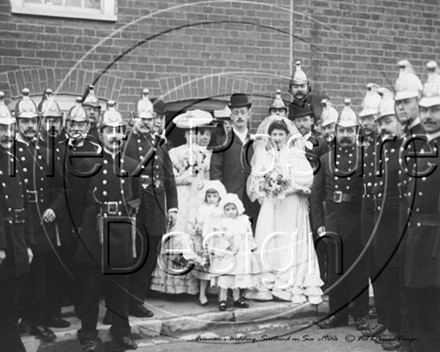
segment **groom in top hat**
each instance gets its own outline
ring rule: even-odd
[[[230,102],[228,106],[231,111],[232,130],[217,138],[211,143],[213,151],[210,166],[210,180],[220,180],[224,185],[228,193],[236,193],[245,206],[245,212],[251,219],[253,230],[255,230],[255,226],[259,210],[259,206],[258,202],[251,202],[247,195],[246,188],[247,179],[251,171],[250,166],[250,162],[253,152],[250,142],[248,124],[251,113],[251,104],[248,99],[247,95],[243,93],[233,93],[230,99]]]

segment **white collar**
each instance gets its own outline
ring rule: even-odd
[[[435,138],[440,137],[440,130],[432,134],[428,134],[427,132],[426,136],[429,143],[432,140],[437,139]]]
[[[110,150],[106,147],[103,148],[103,149],[107,154],[111,155],[114,160],[115,158],[119,153],[121,151],[119,150],[115,152]]]
[[[246,141],[248,135],[248,131],[247,127],[244,131],[245,132],[241,132],[237,131],[233,126],[233,129],[234,133],[238,136],[243,143]]]
[[[412,128],[417,125],[420,124],[420,119],[421,118],[417,117],[411,122],[410,127],[411,128]]]
[[[84,140],[77,141],[71,138],[69,138],[68,141],[68,145],[72,147],[78,147],[78,148],[83,146],[84,144]]]
[[[16,138],[16,140],[23,143],[27,146],[31,143],[31,140],[27,139],[25,140],[20,133],[17,133]],[[34,140],[35,140],[35,138],[31,139]]]
[[[311,130],[310,132],[303,136],[304,140],[308,140],[312,135]]]

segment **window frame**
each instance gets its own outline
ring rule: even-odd
[[[103,9],[95,9],[81,8],[53,5],[48,4],[26,3],[25,0],[11,0],[12,10],[12,14],[18,14],[39,16],[63,18],[71,18],[91,20],[108,21],[114,22],[117,21],[116,6],[116,0],[102,0]]]

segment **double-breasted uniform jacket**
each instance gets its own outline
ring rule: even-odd
[[[308,143],[309,141],[313,147],[314,148],[310,149],[306,147],[306,157],[311,165],[315,174],[319,169],[320,165],[320,159],[328,150],[327,142],[323,139],[312,134],[311,135],[308,139]]]
[[[70,246],[72,242],[76,242],[75,234],[74,228],[78,229],[82,224],[73,224],[73,218],[71,213],[72,209],[71,192],[71,188],[75,179],[80,175],[82,164],[86,158],[90,158],[93,160],[99,160],[102,156],[103,151],[101,145],[94,142],[96,140],[91,141],[88,137],[83,141],[77,142],[69,138],[64,133],[63,137],[58,138],[55,151],[57,159],[61,165],[63,176],[63,188],[66,202],[64,208],[63,206],[61,217],[63,221],[58,223],[60,231],[60,237],[62,245]]]
[[[412,193],[409,188],[410,178],[415,165],[416,159],[415,157],[405,158],[406,153],[416,152],[426,143],[422,140],[419,140],[418,137],[425,136],[425,133],[420,123],[410,128],[405,128],[405,139],[402,144],[400,152],[401,154],[401,163],[402,167],[399,174],[399,187],[401,204],[400,207],[400,212],[399,227],[401,232],[404,232],[406,228],[409,216],[409,211],[407,199],[408,193]]]
[[[425,154],[425,157],[417,158],[417,172],[420,177],[410,177],[409,192],[407,196],[412,211],[408,233],[406,240],[405,263],[405,281],[406,285],[412,288],[427,288],[433,286],[440,287],[440,242],[439,238],[440,212],[440,182],[439,155],[440,137],[436,137],[417,151],[421,155]],[[426,174],[427,169],[432,171]]]
[[[211,143],[212,154],[210,166],[210,180],[218,180],[222,182],[226,189],[227,193],[233,193],[237,195],[243,203],[245,210],[245,214],[251,217],[255,226],[260,206],[258,202],[251,202],[247,194],[246,186],[248,178],[251,172],[251,162],[254,150],[250,141],[249,134],[244,144],[232,129],[232,131],[219,137]]]
[[[35,244],[33,228],[22,170],[21,166],[15,156],[0,147],[0,249],[5,251],[6,257],[0,265],[0,280],[6,280],[18,277],[29,272],[29,260],[27,250]]]
[[[166,231],[166,219],[168,211],[172,209],[177,209],[178,203],[176,184],[174,179],[172,163],[169,154],[166,140],[158,135],[149,133],[147,134],[132,132],[129,137],[124,147],[123,153],[136,161],[137,167],[135,173],[140,180],[142,188],[142,200],[139,211],[139,218],[144,219],[149,219],[148,230],[148,236],[162,236]]]
[[[395,267],[400,265],[402,261],[399,248],[403,240],[403,235],[395,224],[399,216],[400,202],[399,189],[398,185],[401,168],[400,161],[400,148],[404,138],[396,138],[393,140],[384,140],[376,142],[376,169],[375,173],[376,177],[373,191],[376,205],[375,216],[377,227],[373,240],[374,251],[374,255],[377,266],[380,267],[387,265]]]
[[[29,203],[32,222],[34,228],[35,244],[32,249],[36,254],[43,253],[60,244],[60,232],[58,226],[58,221],[61,216],[65,201],[62,178],[62,171],[53,150],[48,149],[45,145],[38,140],[26,141],[19,139],[16,142],[16,155],[22,167]],[[52,209],[56,215],[56,219],[49,223],[42,221],[41,217],[47,208]]]
[[[104,149],[102,159],[86,158],[82,164],[81,169],[84,173],[96,170],[88,177],[77,177],[73,182],[71,198],[73,206],[74,224],[81,223],[81,228],[79,234],[80,239],[74,259],[79,262],[102,265],[104,236],[109,239],[106,248],[110,254],[108,264],[112,266],[124,266],[129,264],[133,261],[134,255],[133,239],[135,232],[130,221],[138,209],[140,201],[140,188],[139,177],[132,176],[137,165],[136,161],[127,156],[123,156],[119,153],[113,154]]]
[[[374,196],[373,192],[375,179],[376,148],[376,144],[381,142],[381,138],[373,133],[367,138],[363,138],[361,144],[363,159],[363,183],[362,206],[361,231],[362,244],[366,245],[370,239],[374,229],[375,205]]]
[[[311,206],[313,218],[313,224],[315,232],[319,227],[324,226],[327,232],[331,231],[336,233],[344,240],[349,238],[354,234],[359,234],[361,215],[361,203],[363,182],[360,176],[362,166],[361,163],[360,149],[356,144],[345,149],[340,146],[321,157],[321,166],[317,174],[315,175],[311,193]],[[325,200],[325,212],[323,204]]]

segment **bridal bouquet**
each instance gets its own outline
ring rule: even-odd
[[[275,166],[268,172],[262,176],[258,177],[257,189],[261,196],[265,198],[280,199],[284,199],[286,191],[292,186],[290,179],[285,178],[280,167],[279,166]]]

